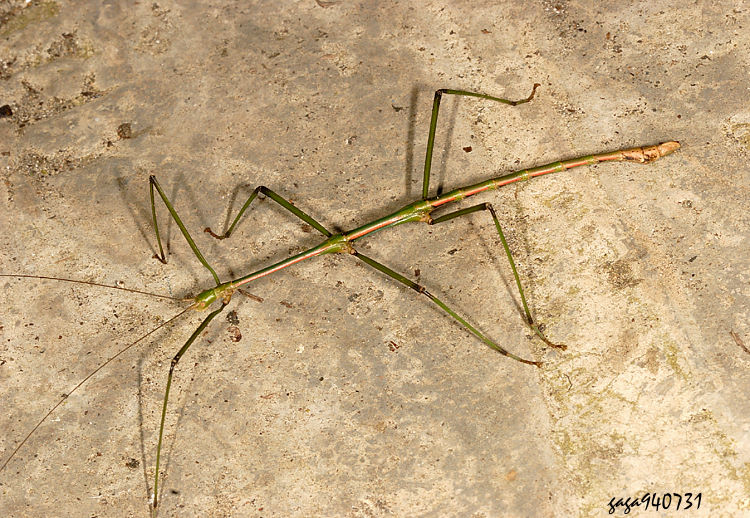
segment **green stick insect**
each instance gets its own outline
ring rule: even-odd
[[[215,285],[187,300],[190,306],[158,327],[167,325],[190,309],[207,310],[217,304],[217,309],[212,309],[172,359],[168,374],[161,412],[151,506],[153,512],[158,507],[161,457],[170,390],[175,369],[184,355],[213,319],[226,308],[235,292],[255,280],[316,256],[333,253],[348,253],[383,274],[426,297],[482,342],[503,355],[521,363],[539,367],[541,362],[523,358],[507,350],[487,336],[423,286],[377,261],[363,254],[354,247],[356,241],[372,233],[406,223],[417,222],[435,225],[479,211],[487,211],[492,219],[509,262],[521,300],[526,324],[547,346],[564,349],[564,345],[554,343],[547,339],[532,317],[514,260],[495,211],[490,203],[482,203],[434,217],[433,212],[449,204],[488,190],[493,190],[512,183],[581,166],[610,161],[623,161],[648,163],[676,151],[681,145],[675,140],[650,146],[630,148],[611,152],[575,158],[519,171],[456,189],[434,197],[429,197],[430,175],[435,137],[441,100],[444,95],[468,96],[516,106],[532,100],[539,85],[535,84],[528,98],[514,101],[463,90],[442,89],[435,91],[425,159],[421,199],[411,203],[390,214],[360,226],[350,231],[334,234],[309,215],[267,187],[259,186],[251,194],[225,232],[218,234],[206,227],[205,232],[218,239],[229,238],[252,202],[261,194],[275,202],[322,234],[325,239],[316,246],[271,265],[233,280],[223,282],[198,248],[155,176],[149,178],[152,219],[159,251],[154,257],[166,264],[166,260],[156,214],[156,194],[161,199],[200,263],[210,272]],[[35,431],[66,398],[106,365],[154,332],[154,329],[116,354],[87,376],[47,413],[17,446],[0,467],[0,472],[5,468]],[[2,274],[3,277],[22,277],[49,278],[39,276]]]

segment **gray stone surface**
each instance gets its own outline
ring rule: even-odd
[[[535,81],[542,85],[534,102],[514,108],[470,99],[446,98],[436,148],[433,193],[510,171],[575,156],[674,139],[684,143],[680,152],[648,166],[616,163],[549,176],[478,197],[498,208],[536,315],[551,338],[568,344],[567,352],[549,351],[523,326],[511,275],[488,215],[480,213],[439,226],[407,225],[363,239],[361,250],[425,284],[511,351],[546,362],[542,370],[518,364],[488,349],[422,298],[347,256],[328,256],[301,264],[248,287],[262,302],[235,295],[236,325],[220,317],[180,363],[169,413],[160,516],[410,516],[606,516],[610,499],[653,492],[702,493],[702,506],[690,516],[739,516],[750,511],[750,354],[739,345],[750,346],[748,257],[750,9],[740,2],[512,2],[102,2],[11,1],[0,4],[0,104],[11,108],[0,120],[0,271],[83,279],[182,297],[211,286],[211,280],[159,206],[170,247],[169,265],[154,261],[147,175],[156,174],[205,254],[226,280],[318,243],[316,234],[265,200],[251,210],[231,240],[216,243],[200,229],[222,227],[251,187],[266,184],[331,228],[348,230],[418,198],[432,93],[437,87],[466,88],[512,98],[525,97]],[[169,360],[202,318],[193,311],[175,325],[154,334],[91,379],[49,418],[0,475],[0,509],[9,516],[147,516],[159,413]],[[0,450],[3,460],[45,412],[103,360],[180,310],[177,303],[88,286],[5,278],[0,283]]]

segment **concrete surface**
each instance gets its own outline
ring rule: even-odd
[[[533,103],[514,108],[468,99],[446,99],[436,148],[435,179],[447,189],[516,169],[585,154],[676,139],[685,145],[678,153],[650,165],[611,164],[549,176],[478,197],[496,204],[514,250],[535,314],[551,338],[568,344],[566,353],[548,350],[523,327],[507,264],[486,213],[434,227],[407,225],[363,240],[362,250],[426,285],[511,351],[547,362],[541,370],[496,355],[419,296],[345,256],[319,258],[258,282],[249,289],[264,302],[235,296],[236,326],[222,316],[190,350],[179,369],[170,410],[160,516],[297,516],[396,517],[607,516],[609,499],[655,493],[702,493],[701,508],[684,516],[739,516],[750,513],[750,352],[748,261],[750,9],[741,2],[519,2],[138,2],[9,1],[0,5],[0,103],[13,113],[0,119],[1,272],[72,277],[184,297],[211,285],[210,276],[191,255],[174,224],[169,224],[170,264],[154,261],[146,178],[156,173],[209,260],[226,280],[318,243],[316,234],[265,200],[251,211],[233,239],[218,244],[199,230],[223,225],[250,187],[264,183],[333,229],[353,228],[418,197],[432,94],[437,87],[466,88],[512,98],[525,97],[535,81],[542,84]],[[83,386],[46,422],[0,475],[0,508],[6,516],[147,516],[160,406],[169,360],[201,319],[196,312],[133,349]],[[178,303],[85,286],[3,278],[0,306],[0,451],[3,458],[51,406],[103,360],[180,309]],[[683,516],[670,511],[632,511],[630,516]]]

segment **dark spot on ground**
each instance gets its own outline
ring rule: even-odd
[[[117,134],[119,138],[123,139],[127,139],[132,138],[132,129],[130,123],[123,123],[118,126],[117,130]]]

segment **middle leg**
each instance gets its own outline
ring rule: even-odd
[[[524,292],[517,269],[505,237],[494,209],[490,203],[483,203],[477,205],[446,214],[433,219],[428,220],[428,224],[434,225],[440,223],[475,212],[483,210],[487,210],[493,219],[496,228],[512,270],[524,310],[526,323],[542,341],[544,341],[548,346],[564,350],[568,347],[563,344],[556,344],[547,339],[540,329],[539,325],[535,323],[528,306]]]
[[[409,279],[379,262],[358,252],[353,252],[356,257],[374,268],[408,287],[425,296],[447,313],[460,324],[490,347],[502,354],[519,362],[540,367],[543,363],[524,359],[510,352],[486,336],[430,292],[423,286]]]
[[[212,231],[210,227],[205,228],[204,231],[217,239],[223,239],[227,238],[231,235],[239,221],[247,209],[259,193],[264,195],[277,203],[282,207],[301,219],[327,237],[331,237],[332,233],[329,231],[313,218],[303,211],[294,206],[287,200],[268,188],[261,185],[256,188],[248,198],[227,230],[222,234],[217,234]]]

